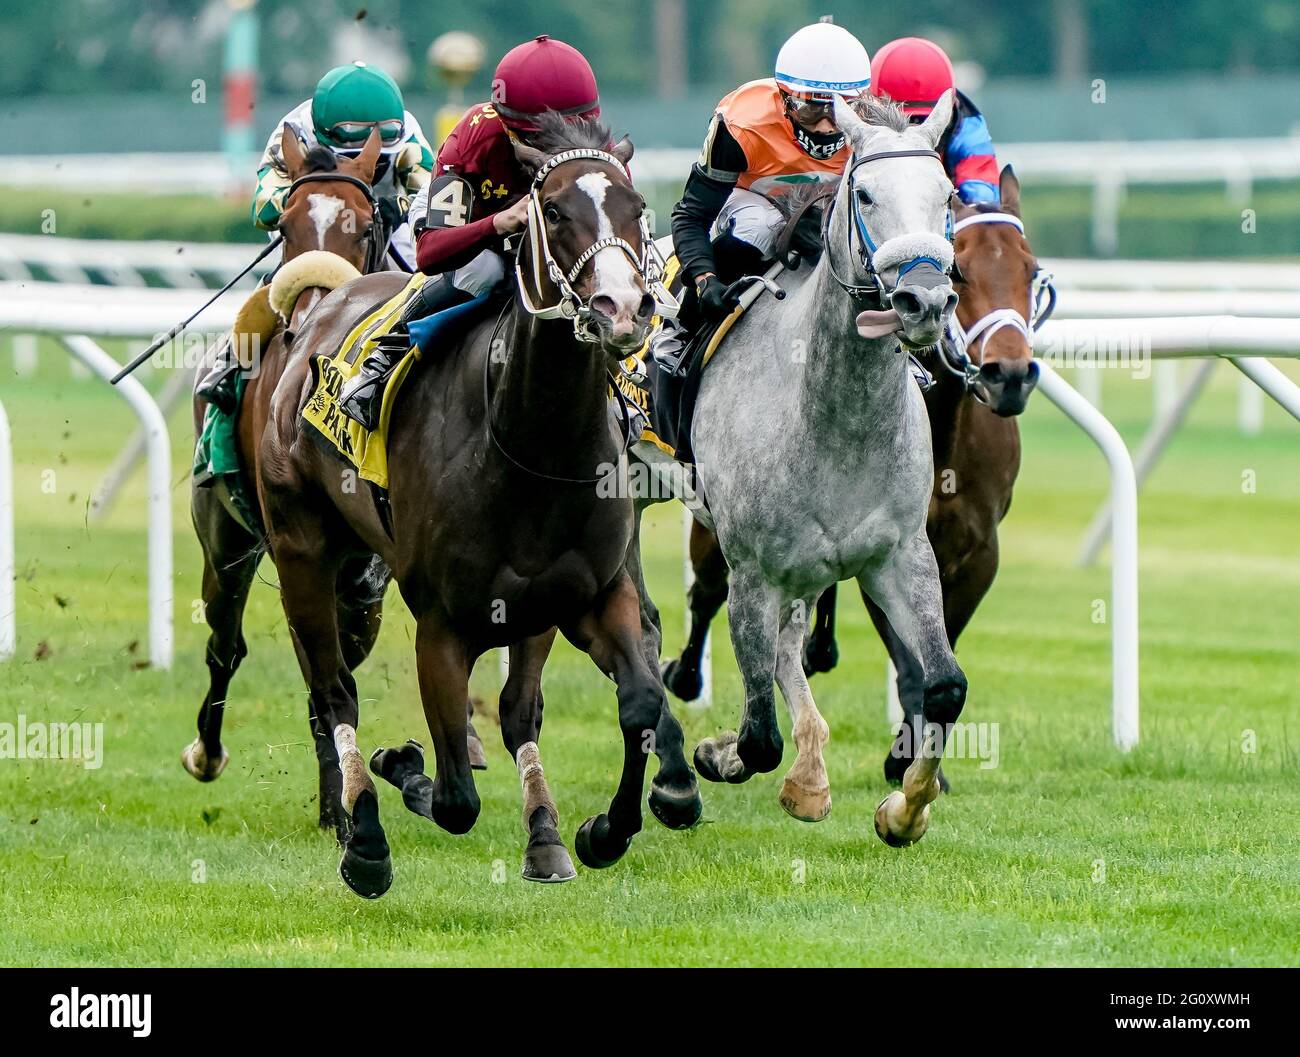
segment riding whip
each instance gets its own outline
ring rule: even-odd
[[[282,243],[284,239],[283,233],[278,235],[257,255],[249,265],[233,278],[197,310],[166,334],[156,340],[118,372],[110,381],[114,385],[142,365],[159,349],[185,330],[191,322],[238,282]]]

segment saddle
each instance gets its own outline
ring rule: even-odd
[[[682,463],[693,464],[690,436],[696,400],[705,367],[733,326],[783,266],[774,263],[765,275],[742,276],[728,290],[740,298],[735,310],[722,320],[704,322],[693,331],[683,330],[681,326],[656,318],[646,344],[624,362],[614,381],[621,393],[638,411],[643,425],[639,439],[649,442]],[[676,253],[667,256],[664,281],[673,295],[682,298],[684,283]]]
[[[397,294],[374,307],[353,327],[334,354],[313,356],[310,362],[312,382],[300,417],[309,428],[306,432],[329,453],[354,469],[358,476],[383,494],[388,488],[387,432],[399,393],[416,362],[440,343],[461,332],[484,314],[491,295],[486,294],[409,323],[411,346],[385,380],[378,426],[371,430],[341,412],[336,401],[340,392],[381,338],[389,332],[411,298],[417,295],[428,277],[418,273]]]

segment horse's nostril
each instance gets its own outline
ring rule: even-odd
[[[653,297],[648,292],[642,296],[639,306],[637,314],[639,318],[646,319],[653,315],[656,305]]]
[[[959,299],[956,292],[951,292],[946,299],[944,309],[944,314],[948,315],[955,311]]]
[[[613,298],[604,294],[593,297],[590,303],[590,308],[612,319],[617,315],[617,305]]]
[[[921,314],[923,310],[920,298],[909,290],[896,290],[891,297],[892,307],[902,316],[915,316]]]
[[[1004,369],[1001,364],[996,361],[989,361],[982,364],[980,368],[980,375],[983,381],[988,384],[997,384],[1005,381]]]

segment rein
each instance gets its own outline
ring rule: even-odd
[[[618,471],[623,460],[632,443],[632,415],[626,398],[614,381],[612,374],[606,373],[619,405],[622,437],[618,459],[612,469],[607,473],[592,478],[574,478],[544,473],[527,466],[509,453],[502,444],[495,432],[492,422],[492,397],[490,384],[491,350],[495,347],[498,335],[514,303],[507,302],[499,316],[491,334],[488,346],[489,353],[484,356],[483,386],[484,414],[487,435],[491,443],[504,458],[518,469],[534,477],[555,483],[577,485],[598,485]]]
[[[859,245],[857,249],[858,259],[871,285],[846,282],[836,271],[832,253],[827,253],[827,265],[832,278],[853,300],[862,302],[873,301],[882,308],[892,292],[886,286],[874,264],[873,257],[879,248],[868,231],[859,211],[850,204],[854,221],[849,225],[848,246],[850,260],[855,253],[854,238],[856,234]],[[857,169],[870,162],[887,159],[909,157],[923,157],[941,161],[937,150],[907,149],[873,153],[852,161],[844,177],[851,194],[853,186],[853,176]],[[918,257],[900,267],[900,276],[919,264],[932,264],[938,272],[946,272],[941,262],[930,257]],[[832,197],[823,214],[822,240],[828,247],[830,224],[836,199]],[[950,212],[947,233],[950,242],[954,233]]]
[[[973,347],[978,349],[982,361],[982,350],[988,339],[999,330],[1009,328],[1021,332],[1032,352],[1035,332],[1053,313],[1057,297],[1051,273],[1037,267],[1031,282],[1029,300],[1031,318],[1027,320],[1017,309],[1007,307],[995,309],[984,315],[968,328],[963,327],[955,314],[949,319],[948,341],[940,343],[938,361],[949,373],[960,380],[965,390],[981,403],[988,403],[975,386],[981,369],[971,359],[967,350]],[[967,227],[978,224],[1002,224],[1013,226],[1024,237],[1024,224],[1018,216],[1004,212],[975,213],[957,222],[953,230],[954,236]]]

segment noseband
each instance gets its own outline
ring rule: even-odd
[[[858,262],[870,281],[870,285],[847,282],[836,272],[832,255],[828,254],[828,266],[832,279],[856,301],[863,302],[873,301],[883,308],[894,291],[886,286],[874,262],[879,246],[870,234],[860,212],[852,202],[855,172],[864,165],[879,160],[909,157],[923,157],[941,161],[940,155],[934,150],[908,149],[873,153],[852,161],[845,176],[849,192],[853,222],[849,225],[848,248],[850,260],[857,254]],[[913,268],[922,265],[928,265],[941,274],[949,273],[952,265],[934,256],[919,255],[899,264],[899,279]],[[822,238],[823,243],[829,245],[829,231],[835,199],[833,198],[824,212]],[[946,238],[950,243],[954,235],[951,210],[948,211]]]
[[[971,360],[967,350],[976,348],[982,361],[982,351],[989,338],[1000,329],[1009,328],[1020,332],[1032,350],[1034,345],[1034,333],[1051,315],[1055,307],[1057,295],[1053,285],[1053,274],[1037,267],[1031,281],[1029,297],[1030,319],[1026,319],[1017,309],[1008,307],[994,309],[965,329],[954,313],[948,324],[948,341],[941,343],[939,357],[942,366],[962,381],[966,391],[982,402],[986,402],[974,386],[981,368]],[[1000,212],[974,214],[955,223],[953,235],[974,224],[1006,224],[1014,227],[1024,236],[1024,222],[1012,214]]]
[[[367,251],[362,272],[366,274],[379,270],[387,251],[390,232],[382,240],[376,236],[381,214],[372,186],[360,178],[335,171],[308,173],[292,181],[284,200],[286,205],[300,187],[313,183],[347,183],[359,189],[364,195],[372,211],[371,219],[364,236],[367,243]]]
[[[528,313],[540,319],[571,319],[577,340],[592,343],[600,342],[599,329],[595,311],[572,288],[586,266],[604,249],[615,248],[623,252],[646,283],[659,315],[675,318],[680,307],[663,282],[665,263],[653,241],[648,218],[644,212],[638,221],[642,246],[640,253],[623,238],[612,236],[598,239],[582,252],[566,272],[562,269],[550,250],[540,195],[543,184],[549,175],[562,165],[580,160],[597,160],[613,166],[631,181],[627,166],[612,153],[594,148],[575,148],[552,156],[536,171],[529,191],[527,228],[531,259],[533,288],[540,297],[544,274],[560,293],[554,305],[536,305],[529,294],[521,263],[523,242],[516,256],[515,271],[521,302]]]

